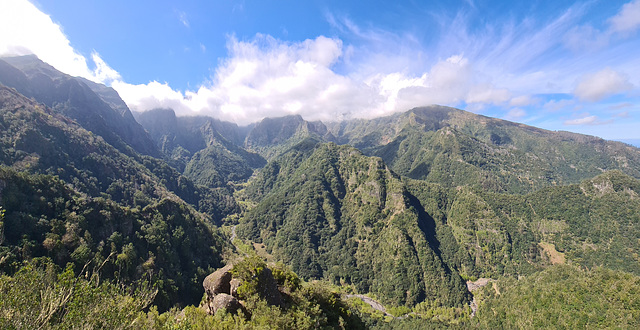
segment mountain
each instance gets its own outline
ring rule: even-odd
[[[211,224],[230,213],[237,212],[235,201],[226,192],[197,186],[158,159],[147,156],[130,157],[122,153],[98,136],[84,129],[68,118],[19,94],[15,90],[0,86],[0,204],[6,212],[2,227],[3,241],[0,266],[6,270],[15,267],[14,263],[25,258],[49,256],[62,265],[69,261],[76,261],[78,267],[89,260],[102,263],[109,277],[132,280],[150,277],[163,282],[157,303],[165,309],[178,302],[191,303],[200,298],[198,287],[207,270],[220,266],[222,250],[226,248],[223,240]],[[192,254],[202,250],[219,252],[198,256]],[[122,258],[127,261],[127,274],[119,264]]]
[[[444,260],[452,267],[469,276],[482,277],[515,276],[532,273],[552,264],[571,263],[587,267],[604,266],[640,275],[636,257],[640,248],[637,238],[640,234],[640,205],[637,197],[640,192],[640,181],[619,171],[610,171],[578,184],[557,187],[548,187],[526,195],[497,193],[469,187],[452,189],[418,180],[405,180],[408,190],[417,196],[427,212],[435,219]]]
[[[167,198],[152,202],[143,208],[129,208],[104,198],[93,198],[85,197],[54,177],[43,175],[27,175],[0,166],[1,201],[5,211],[2,229],[2,245],[0,249],[0,270],[11,271],[21,261],[36,257],[48,256],[61,266],[71,262],[79,272],[90,261],[96,268],[100,265],[103,277],[129,283],[143,279],[152,279],[159,291],[154,303],[165,311],[176,303],[193,304],[201,299],[200,282],[210,271],[221,266],[222,259],[220,253],[227,248],[221,236],[204,222],[199,215],[180,201]],[[201,254],[197,251],[219,251],[214,253]]]
[[[155,143],[159,145],[162,152],[167,155],[171,155],[179,152],[175,149],[184,149],[191,154],[203,149],[216,140],[224,140],[236,146],[242,146],[249,127],[240,127],[236,124],[222,121],[210,117],[202,116],[191,116],[177,117],[172,109],[155,109],[144,112],[134,112],[135,119],[143,126]]]
[[[24,97],[14,90],[0,86],[0,144],[1,148],[0,159],[4,165],[32,173],[55,175],[73,185],[75,189],[90,196],[97,197],[107,193],[114,200],[124,205],[144,207],[149,201],[167,197],[180,198],[207,214],[213,221],[217,221],[230,213],[235,212],[237,207],[229,192],[224,189],[214,189],[198,186],[162,161],[153,157],[140,155],[136,153],[130,156],[113,147],[100,137],[86,130],[67,117]]]
[[[525,125],[478,115],[449,107],[431,106],[372,120],[356,120],[330,124],[329,129],[338,139],[338,143],[352,145],[362,150],[365,154],[379,156],[397,173],[408,177],[452,186],[471,185],[498,192],[523,193],[534,191],[543,187],[578,183],[609,170],[617,169],[640,179],[640,155],[638,149],[622,143],[568,132],[553,132]]]
[[[412,281],[440,269],[447,274],[453,269],[467,277],[513,276],[538,271],[551,264],[570,262],[590,267],[604,265],[640,275],[635,257],[640,251],[640,207],[637,197],[640,192],[640,181],[619,171],[609,171],[579,184],[545,188],[527,195],[496,193],[472,186],[451,188],[444,185],[406,178],[402,180],[389,170],[379,158],[368,158],[354,148],[325,144],[316,144],[313,139],[300,144],[270,162],[247,187],[247,193],[258,205],[245,215],[238,229],[239,234],[265,244],[270,253],[291,265],[304,278],[328,278],[338,283],[353,283],[360,292],[374,292],[387,301],[414,304],[438,296],[410,286]],[[382,260],[398,260],[398,253],[415,265],[423,265],[422,275],[400,265],[376,264]],[[389,268],[410,275],[399,284],[390,278],[381,279]],[[407,252],[396,246],[395,250],[384,246],[388,241],[399,242],[401,247],[430,248],[425,251]],[[386,285],[397,287],[408,286],[399,292],[419,292],[415,298],[387,291]],[[446,296],[455,296],[451,291]]]
[[[327,278],[336,283],[352,284],[361,292],[372,292],[388,303],[415,305],[425,300],[439,300],[448,305],[466,304],[469,298],[460,276],[443,263],[434,242],[433,220],[416,205],[416,199],[407,192],[398,176],[389,170],[379,158],[365,156],[353,147],[324,144],[315,145],[311,139],[310,143],[302,142],[272,161],[251,184],[247,189],[257,204],[245,217],[238,228],[239,235],[264,243],[274,256],[292,266],[294,271],[306,278]]]
[[[265,119],[249,129],[242,147],[262,154],[269,162],[248,184],[244,192],[254,205],[242,217],[237,231],[241,237],[264,243],[268,252],[288,264],[305,279],[324,278],[334,282],[352,284],[360,292],[374,292],[385,302],[412,305],[437,297],[449,307],[466,300],[464,290],[457,287],[460,275],[466,278],[512,276],[537,272],[560,260],[591,266],[606,262],[610,267],[636,273],[631,254],[625,254],[618,244],[602,245],[602,235],[594,236],[595,231],[586,232],[583,228],[604,228],[606,223],[616,223],[615,228],[626,228],[627,236],[621,231],[606,231],[635,250],[637,244],[624,237],[634,237],[635,214],[640,208],[631,197],[592,196],[576,193],[594,179],[627,182],[626,191],[634,192],[634,183],[640,175],[640,154],[637,149],[625,144],[567,132],[553,132],[446,107],[432,106],[371,120],[354,120],[337,123],[307,122],[299,116]],[[416,239],[428,243],[422,252],[402,252],[404,256],[422,267],[423,275],[412,269],[380,264],[380,260],[397,259],[398,250],[387,249],[379,240],[391,231],[400,235],[420,233],[402,244],[410,247]],[[387,192],[391,183],[398,186],[405,202],[399,211],[386,203],[386,197],[371,200],[371,211],[362,206],[362,192],[370,190]],[[351,173],[370,172],[368,161],[354,159],[372,157],[388,175],[368,181]],[[450,283],[440,288],[425,289],[418,284],[425,276],[440,276]],[[398,268],[412,275],[398,283],[385,277],[383,268]],[[389,214],[404,214],[411,225],[390,228]],[[179,120],[171,111],[163,110],[168,116],[148,114],[160,127],[164,117],[176,124]],[[609,207],[622,202],[628,207],[612,213]],[[209,157],[209,167],[226,162],[215,157]],[[405,294],[389,291],[389,283],[404,289]],[[584,250],[578,242],[594,245],[594,251]],[[556,203],[572,200],[573,210]],[[361,184],[360,188],[345,183],[355,180]],[[203,175],[190,170],[192,179]],[[607,216],[622,212],[623,218]],[[195,141],[204,141],[202,132]],[[204,153],[203,142],[197,152]]]
[[[128,108],[113,89],[94,83],[82,78],[74,77],[64,74],[32,55],[17,57],[6,57],[0,59],[0,83],[13,88],[27,97],[32,97],[37,101],[76,121],[84,128],[102,137],[107,142],[124,153],[131,154],[127,149],[131,147],[137,152],[147,155],[158,156],[158,150],[142,127],[136,122]]]
[[[271,159],[281,153],[300,142],[308,138],[312,138],[319,142],[332,142],[336,140],[321,121],[311,122],[305,120],[299,115],[292,115],[278,118],[265,118],[254,126],[249,132],[244,143],[245,147],[262,155],[267,159]]]
[[[237,144],[243,140],[242,130],[237,125],[207,117],[176,117],[172,109],[157,109],[137,114],[138,119],[151,135],[168,160],[195,182],[210,187],[223,187],[230,181],[247,180],[252,174],[254,169],[262,167],[266,162],[260,155],[246,150]]]
[[[32,56],[0,59],[0,292],[0,325],[42,327],[96,325],[103,327],[195,327],[210,328],[257,327],[312,328],[320,326],[377,328],[548,326],[539,315],[550,315],[566,324],[609,325],[590,316],[595,313],[623,318],[630,327],[640,311],[632,302],[640,270],[640,150],[630,145],[567,132],[553,132],[446,107],[429,106],[370,120],[361,119],[332,123],[310,122],[297,115],[266,119],[245,127],[203,116],[179,117],[169,108],[133,114],[112,88],[63,74]],[[214,270],[226,277],[224,290],[203,296],[203,281]],[[217,313],[222,298],[235,309]],[[97,317],[100,303],[113,318]],[[610,301],[616,310],[605,310]],[[76,306],[86,305],[91,314]]]

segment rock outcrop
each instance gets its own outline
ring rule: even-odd
[[[230,287],[230,282],[232,278],[232,275],[230,271],[233,265],[229,264],[224,267],[215,271],[211,274],[206,277],[203,283],[203,286],[208,297],[212,298],[221,293],[231,294]]]
[[[242,297],[238,292],[244,281],[240,278],[234,278],[232,273],[233,265],[229,264],[224,267],[217,270],[205,278],[203,285],[207,296],[206,300],[200,307],[212,316],[217,311],[224,308],[227,312],[236,313],[241,310],[246,314]],[[256,294],[270,305],[279,306],[283,306],[283,300],[282,295],[279,290],[277,282],[273,276],[272,270],[266,267],[261,267],[259,271],[247,281],[254,283],[250,286],[255,288],[252,294]]]
[[[217,310],[224,309],[228,312],[235,313],[239,310],[243,309],[242,304],[234,297],[228,294],[224,293],[220,293],[215,296],[212,300],[208,299],[203,308],[207,313],[213,315]]]

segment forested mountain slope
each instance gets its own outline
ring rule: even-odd
[[[276,257],[291,265],[296,272],[306,278],[326,278],[338,283],[354,284],[360,292],[372,292],[388,303],[414,305],[425,300],[439,300],[450,306],[466,303],[468,298],[463,282],[455,270],[449,268],[441,259],[434,245],[433,219],[416,209],[415,198],[408,193],[399,177],[389,170],[379,158],[365,156],[355,148],[330,144],[316,144],[303,142],[272,161],[247,189],[258,205],[248,212],[238,228],[239,234],[257,241],[263,241]]]
[[[226,186],[229,181],[240,181],[248,179],[252,174],[254,169],[262,167],[266,162],[260,155],[246,150],[239,145],[243,139],[243,130],[236,125],[206,117],[176,117],[172,109],[157,109],[137,114],[137,118],[148,131],[169,162],[195,182],[212,188]]]
[[[181,201],[165,198],[152,202],[145,206],[132,208],[120,205],[107,198],[85,196],[69,187],[66,183],[54,177],[43,175],[28,175],[0,166],[0,201],[5,210],[0,251],[0,269],[7,272],[15,271],[21,261],[46,255],[62,266],[71,261],[79,272],[88,261],[96,268],[100,266],[102,277],[129,283],[138,280],[149,279],[156,283],[159,291],[154,303],[162,309],[167,309],[176,303],[195,304],[201,297],[201,281],[209,273],[222,265],[221,253],[228,248],[218,232],[205,223],[199,215]]]
[[[107,142],[128,155],[133,155],[127,148],[132,147],[136,152],[147,155],[158,156],[159,152],[143,128],[135,120],[127,107],[112,89],[80,78],[68,76],[43,62],[33,55],[17,57],[0,58],[0,83],[16,89],[20,93],[35,100],[76,121],[84,128],[100,136]]]
[[[609,170],[618,169],[631,176],[640,178],[640,153],[638,149],[625,144],[589,136],[565,132],[553,132],[525,125],[478,115],[448,107],[432,106],[416,109],[386,117],[369,120],[355,120],[329,124],[329,129],[337,138],[339,143],[354,145],[366,154],[379,156],[398,174],[421,180],[453,186],[470,185],[497,192],[516,193],[526,193],[545,187],[578,183]]]
[[[177,199],[176,195],[217,220],[236,209],[235,202],[224,189],[210,189],[198,186],[162,161],[148,156],[143,156],[136,153],[131,156],[122,153],[98,136],[84,129],[68,118],[28,99],[11,89],[0,85],[0,160],[2,164],[33,173],[39,173],[55,175],[73,185],[75,189],[90,196],[97,197],[105,194],[122,205],[143,207],[152,201],[167,197]]]
[[[495,193],[469,187],[452,189],[418,180],[405,179],[408,190],[420,200],[425,209],[435,220],[444,260],[464,274],[477,277],[511,276],[530,273],[554,263],[572,263],[588,267],[601,266],[639,274],[638,261],[640,229],[640,181],[619,171],[610,171],[578,184],[559,187],[548,187],[527,195]]]
[[[624,285],[636,291],[640,266],[640,150],[625,144],[567,132],[553,132],[446,107],[429,106],[381,118],[333,123],[310,122],[297,115],[266,119],[246,127],[207,117],[177,117],[172,109],[158,109],[133,115],[114,89],[81,78],[66,76],[34,57],[0,59],[0,287],[11,288],[0,292],[0,324],[12,324],[9,311],[19,310],[21,291],[29,278],[48,276],[41,293],[31,290],[29,295],[45,302],[51,285],[61,288],[70,283],[101,291],[98,297],[114,291],[124,307],[127,295],[139,297],[128,287],[148,278],[158,290],[152,309],[126,313],[126,326],[157,327],[274,326],[311,328],[315,325],[412,328],[450,325],[482,327],[532,325],[543,309],[526,309],[516,302],[546,299],[552,307],[565,301],[563,286],[584,294],[581,286],[570,285],[567,279],[585,279],[605,295]],[[242,308],[212,316],[195,307],[158,314],[172,307],[196,306],[203,295],[202,279],[217,268],[235,263],[248,286],[234,288]],[[267,260],[285,304],[271,304],[261,296],[256,279],[267,269]],[[623,317],[630,326],[640,307],[617,303],[631,299],[622,291],[610,316]],[[470,319],[472,296],[464,281],[480,279],[488,286],[473,293],[479,306],[477,319]],[[579,313],[564,313],[563,324],[608,325]],[[576,304],[596,301],[595,311],[605,305],[593,296],[582,294]],[[539,286],[546,294],[525,295]],[[64,324],[62,315],[47,325]],[[100,278],[122,286],[100,285]],[[69,281],[81,272],[87,279]],[[518,323],[518,314],[529,323]]]

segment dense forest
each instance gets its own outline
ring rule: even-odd
[[[330,123],[305,121],[301,116],[268,118],[246,127],[207,117],[177,117],[171,108],[133,114],[112,88],[62,73],[33,56],[0,59],[0,326],[4,328],[379,328],[443,328],[638,327],[640,308],[640,149],[621,143],[567,132],[553,132],[446,107],[430,106],[371,120],[360,119]]]

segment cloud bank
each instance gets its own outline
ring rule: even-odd
[[[374,28],[362,28],[347,18],[327,15],[328,23],[342,34],[342,38],[321,36],[301,41],[283,41],[262,33],[241,41],[232,35],[227,38],[227,54],[198,89],[183,91],[174,89],[169,83],[155,81],[137,85],[128,83],[94,51],[88,59],[75,50],[59,25],[26,0],[0,1],[0,55],[34,54],[63,72],[113,86],[132,110],[144,111],[156,108],[172,108],[180,115],[204,114],[245,125],[267,117],[299,114],[310,120],[334,120],[350,118],[370,118],[431,104],[449,105],[479,112],[490,107],[501,109],[494,115],[512,120],[540,117],[539,112],[574,112],[585,106],[636,89],[629,77],[640,76],[640,66],[619,67],[632,60],[626,48],[604,49],[615,40],[629,38],[640,28],[640,0],[635,0],[623,5],[616,14],[603,22],[601,31],[588,24],[579,25],[589,5],[578,3],[546,21],[528,19],[478,27],[469,26],[471,12],[460,12],[454,17],[433,16],[433,33],[439,36],[438,42],[428,48],[412,33],[395,33]],[[559,122],[565,125],[589,125],[611,123],[589,115]],[[579,57],[566,54],[581,48],[591,48],[591,55]],[[189,29],[189,23],[185,13],[177,12],[178,19]],[[562,98],[544,100],[546,93],[558,93]]]
[[[633,85],[629,81],[627,76],[608,68],[602,70],[593,74],[589,74],[582,76],[574,92],[580,99],[594,102],[602,99],[608,96],[624,92],[633,89]]]
[[[228,57],[222,61],[208,81],[196,90],[183,92],[173,89],[168,83],[153,81],[146,84],[134,85],[123,81],[119,73],[107,65],[97,52],[93,52],[89,61],[75,50],[59,25],[26,0],[8,2],[0,4],[0,30],[5,37],[0,42],[0,54],[7,55],[35,54],[41,59],[67,74],[83,77],[113,86],[132,110],[144,111],[156,108],[172,108],[180,115],[205,114],[246,125],[266,117],[299,114],[311,120],[330,120],[359,117],[369,118],[434,103],[456,106],[461,104],[474,105],[503,104],[512,98],[511,91],[495,86],[489,79],[482,79],[467,57],[461,54],[453,54],[437,61],[421,73],[403,70],[411,62],[407,57],[397,56],[392,59],[384,54],[367,62],[358,58],[359,68],[346,73],[338,73],[337,64],[346,64],[355,51],[352,45],[345,46],[341,39],[322,36],[298,42],[289,42],[276,39],[268,35],[259,34],[250,40],[241,41],[230,35],[227,45]],[[350,28],[366,39],[382,43],[392,40],[398,41],[398,36],[381,31],[362,31],[350,22]],[[187,27],[186,16],[178,15]],[[370,54],[361,49],[361,57]]]
[[[94,70],[89,68],[86,58],[74,49],[59,25],[52,21],[51,17],[43,13],[31,3],[25,0],[16,0],[14,1],[0,1],[0,56],[13,56],[35,54],[43,61],[53,66],[57,69],[70,75],[83,77],[94,81],[108,83],[114,80],[120,79],[120,75],[103,61],[97,52],[90,54],[95,66]]]
[[[369,118],[409,109],[413,107],[437,103],[449,105],[470,104],[502,104],[511,100],[511,91],[497,87],[489,82],[478,79],[468,60],[461,55],[455,55],[435,63],[428,72],[417,75],[400,72],[371,74],[362,78],[357,74],[350,75],[337,73],[333,66],[345,56],[345,47],[340,39],[321,36],[295,43],[281,41],[267,35],[258,35],[250,41],[242,41],[230,36],[227,46],[229,57],[221,63],[210,80],[196,91],[178,92],[173,90],[166,84],[154,82],[144,85],[132,85],[119,81],[111,84],[134,110],[143,111],[159,107],[169,107],[181,114],[202,113],[243,124],[247,124],[268,116],[272,117],[299,114],[310,120],[334,120],[342,118]]]

